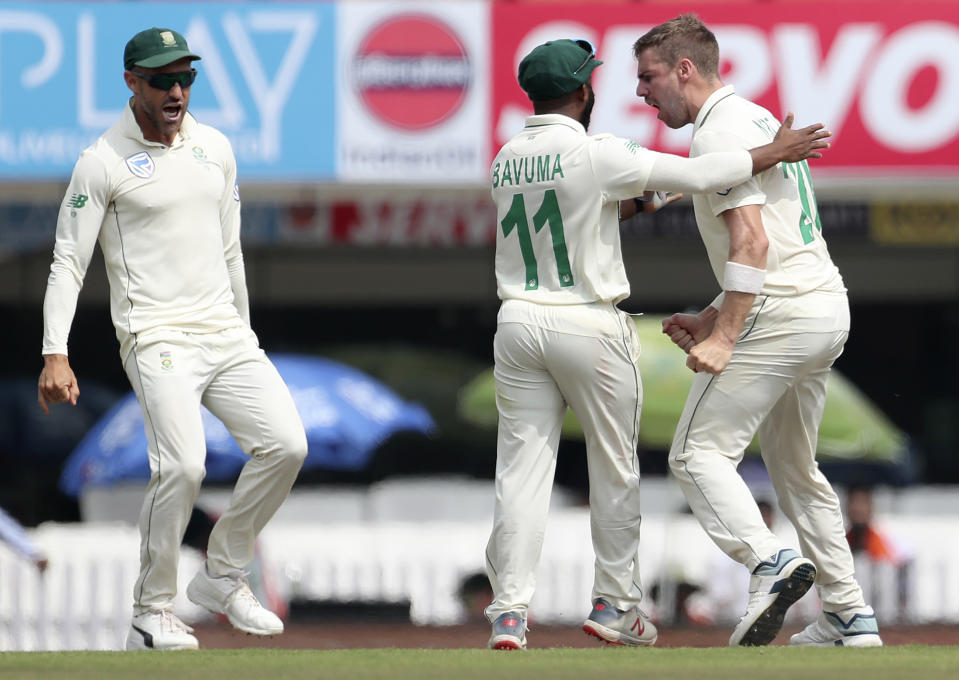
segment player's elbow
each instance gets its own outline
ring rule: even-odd
[[[78,263],[65,257],[59,257],[55,255],[48,277],[48,285],[52,282],[67,282],[78,290],[82,287],[84,278],[84,273]]]

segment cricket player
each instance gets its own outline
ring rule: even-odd
[[[642,394],[638,370],[639,342],[631,318],[615,306],[630,294],[620,248],[619,215],[633,212],[633,199],[650,190],[712,192],[743,181],[782,160],[796,161],[821,155],[814,149],[826,147],[821,125],[793,132],[787,123],[772,144],[689,159],[652,152],[625,138],[586,135],[594,99],[590,74],[601,62],[586,41],[555,40],[536,47],[520,62],[517,81],[533,102],[535,114],[526,120],[526,127],[500,149],[491,166],[491,191],[497,210],[495,273],[501,303],[494,343],[496,401],[499,414],[494,525],[485,556],[495,599],[485,611],[492,624],[491,649],[521,649],[526,647],[526,619],[540,557],[562,420],[570,406],[585,431],[590,485],[591,530],[596,561],[592,611],[584,623],[585,632],[617,645],[651,645],[657,638],[656,628],[640,611],[641,592],[638,553],[640,520],[639,473],[636,449]]]
[[[203,404],[222,421],[250,458],[240,474],[229,506],[212,529],[205,563],[186,591],[190,600],[226,617],[238,629],[260,636],[282,633],[283,621],[260,605],[249,588],[244,571],[254,558],[254,539],[287,496],[307,453],[305,433],[288,389],[259,346],[251,327],[240,239],[240,203],[236,180],[236,163],[228,140],[218,131],[195,120],[188,112],[191,88],[198,73],[191,64],[200,59],[177,31],[152,27],[135,35],[124,47],[124,80],[132,95],[118,122],[82,153],[76,165],[58,216],[55,249],[44,302],[43,368],[39,379],[38,400],[45,413],[52,402],[77,403],[80,387],[68,360],[68,337],[80,289],[97,241],[103,253],[110,287],[111,312],[123,366],[141,406],[146,427],[151,475],[140,517],[140,572],[134,589],[134,611],[127,649],[196,649],[199,641],[171,610],[176,591],[179,548],[204,475],[206,448],[200,408]]]
[[[766,645],[779,633],[786,610],[816,582],[824,610],[819,619],[790,640],[795,645],[881,646],[874,612],[864,601],[845,536],[838,498],[815,462],[818,430],[824,411],[828,375],[848,336],[850,317],[845,285],[825,246],[807,162],[781,164],[741,183],[734,182],[693,199],[696,218],[714,274],[723,292],[699,314],[676,314],[664,321],[664,332],[688,354],[687,366],[697,373],[672,443],[668,461],[696,517],[718,546],[752,572],[747,610],[731,635],[729,645]],[[780,125],[768,111],[736,95],[718,76],[719,49],[715,36],[693,15],[686,14],[655,27],[633,45],[638,68],[637,95],[659,111],[658,117],[672,129],[694,123],[691,157],[748,148],[774,138]],[[757,431],[764,459],[782,510],[796,528],[803,556],[788,547],[764,524],[758,507],[736,468]]]

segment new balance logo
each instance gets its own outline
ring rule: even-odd
[[[645,625],[642,619],[638,617],[630,629],[631,631],[635,630],[637,635],[642,635],[645,631]]]
[[[68,206],[72,208],[79,209],[83,207],[90,198],[86,195],[77,193],[73,193],[67,203]]]

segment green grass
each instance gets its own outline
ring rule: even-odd
[[[899,646],[869,649],[767,647],[760,649],[726,648],[678,648],[656,649],[611,648],[587,649],[548,649],[506,653],[472,649],[438,650],[390,649],[360,649],[321,651],[291,650],[221,650],[186,652],[24,652],[0,654],[0,678],[92,680],[106,678],[213,680],[290,680],[324,678],[363,680],[367,678],[485,680],[495,677],[531,679],[628,680],[679,679],[740,680],[751,677],[769,677],[778,680],[859,678],[863,680],[956,680],[959,676],[959,646]]]

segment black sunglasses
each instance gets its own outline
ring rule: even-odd
[[[574,41],[578,46],[588,53],[588,55],[583,63],[578,68],[573,71],[573,75],[575,75],[587,65],[591,59],[595,58],[595,52],[592,46],[588,41],[580,39]]]
[[[178,83],[183,90],[189,88],[195,80],[197,75],[197,70],[192,68],[188,71],[165,73],[144,74],[130,70],[134,75],[146,81],[152,88],[164,91],[169,91]]]

